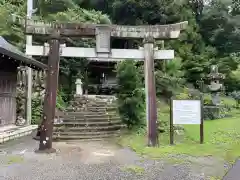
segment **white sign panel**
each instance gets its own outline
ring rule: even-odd
[[[201,101],[199,100],[173,100],[172,105],[173,120],[173,124],[179,124],[177,125],[188,124],[201,124]]]

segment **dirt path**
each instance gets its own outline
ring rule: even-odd
[[[183,156],[173,157],[163,160],[154,160],[140,157],[129,149],[120,147],[111,142],[92,142],[88,143],[84,142],[78,143],[54,143],[54,147],[58,150],[56,154],[35,154],[34,149],[38,147],[38,142],[31,139],[31,137],[26,137],[19,140],[8,143],[0,146],[0,180],[62,180],[109,180],[172,180],[207,180],[219,175],[223,175],[225,167],[224,166],[224,162],[209,158],[198,158]]]

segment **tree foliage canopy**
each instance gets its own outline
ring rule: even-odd
[[[206,77],[209,72],[209,68],[211,64],[218,64],[220,71],[226,74],[225,84],[230,92],[238,89],[239,79],[232,73],[238,70],[240,62],[239,58],[240,26],[240,6],[238,0],[180,0],[148,0],[74,0],[67,1],[63,0],[35,0],[34,5],[37,10],[33,18],[40,19],[47,21],[62,21],[100,23],[111,23],[128,25],[153,24],[163,24],[174,23],[182,21],[188,21],[189,25],[186,31],[182,33],[179,40],[165,41],[164,46],[165,49],[174,49],[176,53],[176,57],[174,61],[180,60],[181,65],[179,71],[181,71],[181,79],[184,79],[186,83],[190,83],[195,84],[198,79]],[[5,37],[9,41],[23,49],[25,42],[23,29],[20,25],[11,23],[11,14],[15,14],[22,17],[26,15],[26,0],[2,0],[0,3],[0,35]],[[73,83],[75,76],[83,76],[88,63],[86,61],[73,58],[71,59],[63,59],[61,62],[61,73],[72,80],[69,85]],[[168,74],[171,70],[164,72],[163,67],[156,62],[157,77],[162,78],[162,74],[178,78],[176,74]],[[94,42],[87,40],[69,40],[72,44],[84,46],[89,46]],[[122,47],[123,42],[119,41],[115,46]]]

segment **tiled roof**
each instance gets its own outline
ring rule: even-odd
[[[2,54],[20,62],[21,62],[27,66],[39,68],[44,69],[48,68],[47,67],[47,65],[34,59],[29,57],[19,50],[14,46],[6,41],[1,35],[0,38],[0,54]]]

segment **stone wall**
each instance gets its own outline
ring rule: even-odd
[[[17,122],[15,123],[20,124],[24,124],[25,121],[22,119],[26,119],[26,113],[27,93],[27,80],[28,76],[27,72],[25,68],[20,67],[18,70],[17,85]],[[32,70],[32,101],[37,100],[39,99],[42,103],[43,101],[45,90],[45,81],[46,73],[43,71]]]
[[[115,96],[93,95],[76,95],[74,98],[73,102],[72,100],[68,109],[68,110],[81,111],[85,110],[90,106],[94,105],[94,106],[99,104],[99,106],[105,105],[103,106],[109,106],[114,105],[116,98]]]

